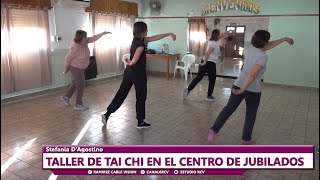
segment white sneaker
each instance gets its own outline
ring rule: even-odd
[[[62,96],[60,97],[63,102],[64,102],[66,106],[70,107],[71,105],[68,97],[66,96]]]
[[[183,99],[185,100],[190,92],[189,92],[188,88],[184,88],[183,95]]]
[[[85,111],[89,109],[89,107],[82,105],[76,105],[74,108],[74,110],[79,111]]]
[[[102,114],[101,117],[101,122],[105,125],[107,125],[107,120],[104,114]]]

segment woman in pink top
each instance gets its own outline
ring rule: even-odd
[[[92,37],[87,37],[87,33],[82,30],[76,30],[75,36],[71,45],[69,49],[69,52],[65,58],[65,68],[64,75],[70,71],[74,79],[70,84],[65,95],[60,97],[67,106],[71,106],[69,100],[72,96],[75,91],[77,91],[76,104],[74,109],[78,111],[84,111],[89,109],[89,107],[83,105],[82,99],[85,82],[85,75],[84,73],[89,64],[89,60],[90,52],[88,47],[88,43],[92,43],[96,41],[102,37],[102,36],[108,34],[112,34],[109,32],[104,32],[96,35]]]

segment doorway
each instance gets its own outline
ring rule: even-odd
[[[269,24],[269,17],[207,17],[205,19],[206,30],[200,30],[193,34],[189,33],[189,45],[188,43],[189,49],[193,49],[191,39],[203,39],[202,33],[203,34],[209,33],[207,39],[209,39],[211,32],[215,29],[219,29],[221,33],[232,30],[230,37],[225,40],[220,41],[220,46],[221,56],[216,64],[217,74],[218,77],[234,78],[234,79],[238,77],[241,71],[241,68],[244,62],[244,53],[246,49],[251,47],[251,39],[254,34],[257,30],[268,30]],[[205,51],[205,46],[201,46],[203,54],[200,53],[198,56],[203,58]],[[194,68],[193,72],[197,72],[197,68]],[[191,37],[192,34],[195,37]],[[190,26],[190,19],[189,24]]]
[[[242,59],[243,57],[243,51],[244,47],[245,35],[246,26],[226,26],[226,31],[231,32],[233,33],[229,36],[229,37],[226,43],[225,52],[225,57],[228,57],[234,59]]]
[[[232,77],[236,77],[240,74],[241,68],[243,64],[244,51],[245,43],[245,36],[246,26],[244,25],[226,25],[225,30],[230,33],[230,35],[222,46],[221,55],[221,64],[217,65],[219,73],[220,74],[226,76]]]

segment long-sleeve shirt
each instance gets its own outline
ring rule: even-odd
[[[69,53],[67,55],[65,59],[65,65],[68,66],[72,65],[71,66],[81,69],[85,69],[88,67],[89,63],[90,50],[89,49],[87,44],[83,45],[73,42],[70,47],[69,49]]]
[[[92,37],[88,37],[87,40],[88,41],[84,44],[81,44],[73,42],[71,44],[69,50],[69,52],[65,58],[65,65],[68,66],[72,65],[71,66],[81,69],[85,69],[88,67],[89,63],[89,61],[90,51],[88,47],[88,43],[92,43],[94,42],[103,36],[103,33],[99,34],[98,34]]]

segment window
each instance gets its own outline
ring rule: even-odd
[[[226,30],[228,31],[232,31],[238,33],[245,33],[245,26],[227,26]]]
[[[23,90],[42,87],[51,84],[50,39],[49,33],[48,12],[47,10],[35,9],[18,9],[6,7],[1,7],[1,83],[1,94],[5,94]]]
[[[237,27],[236,29],[236,33],[244,33],[245,31],[245,27]]]
[[[207,35],[206,32],[207,32],[207,28],[205,23],[205,19],[189,19],[189,51],[196,55],[201,56],[203,56],[205,52],[205,47],[207,39]]]
[[[227,31],[235,31],[235,27],[227,27]]]
[[[91,15],[91,20],[94,28],[93,33],[96,34],[106,31],[113,32],[105,38],[100,39],[94,43],[94,48],[93,52],[96,57],[97,62],[98,66],[98,70],[99,74],[103,73],[114,72],[119,72],[123,70],[124,66],[122,60],[122,55],[130,53],[130,47],[133,37],[133,26],[135,19],[130,17],[111,15],[105,15],[97,13]]]

